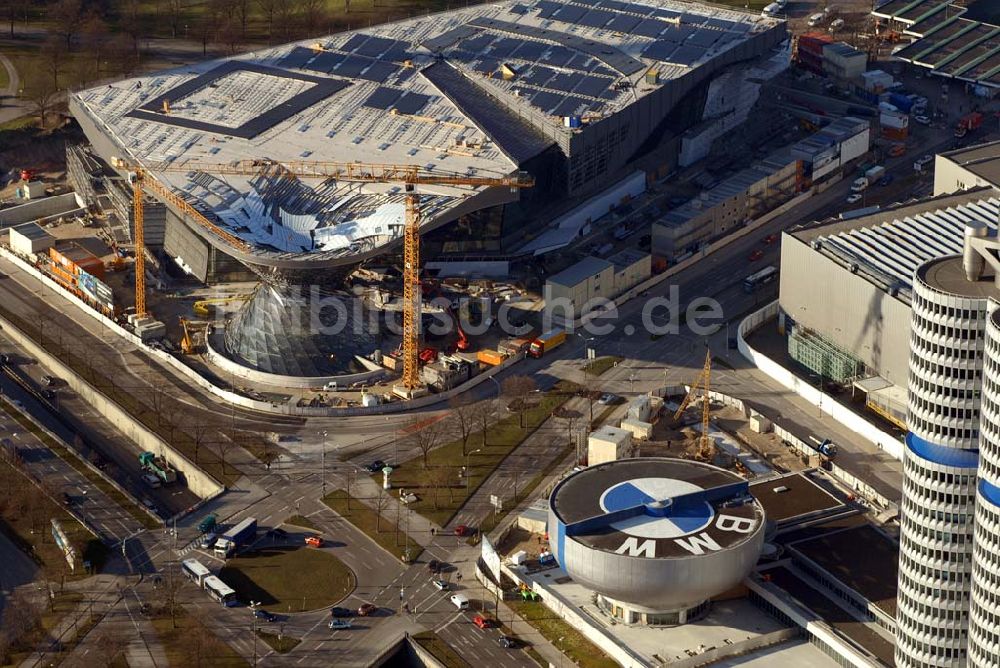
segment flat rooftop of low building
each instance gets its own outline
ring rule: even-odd
[[[1000,188],[1000,141],[995,141],[959,149],[939,154],[939,156],[964,168],[995,186]]]
[[[817,515],[846,507],[843,502],[811,478],[808,473],[791,473],[786,475],[752,483],[749,488],[751,493],[763,507],[769,520],[782,523],[806,516]]]
[[[963,250],[965,225],[972,222],[982,222],[995,234],[997,230],[997,221],[1000,216],[1000,189],[984,187],[885,208],[869,214],[848,220],[824,221],[792,230],[792,236],[813,246],[817,251],[866,277],[887,291],[894,288],[898,298],[908,303],[911,299],[913,277],[918,267],[933,259],[961,254]]]
[[[12,229],[22,236],[33,240],[52,239],[53,237],[40,226],[36,223],[25,223],[12,227]]]
[[[899,548],[895,542],[871,524],[865,524],[792,543],[788,546],[798,551],[821,567],[846,586],[852,589],[890,616],[895,617],[896,609]]]
[[[608,261],[615,265],[616,270],[620,271],[632,266],[649,255],[649,254],[633,249],[624,249],[606,258]]]
[[[771,583],[784,590],[802,605],[808,608],[838,632],[866,650],[888,666],[895,666],[893,644],[873,630],[865,623],[858,621],[842,607],[831,599],[824,593],[814,588],[790,569],[783,566],[778,566],[761,571],[770,576]]]
[[[614,265],[607,260],[591,256],[587,256],[576,263],[547,279],[548,282],[567,287],[573,287],[585,280]]]

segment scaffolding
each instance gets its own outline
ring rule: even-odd
[[[810,330],[796,326],[788,337],[788,352],[790,357],[809,371],[820,376],[825,380],[843,384],[863,373],[864,367],[862,362],[845,351]]]

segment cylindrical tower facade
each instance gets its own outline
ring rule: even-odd
[[[910,347],[908,424],[910,431],[906,439],[901,517],[896,656],[897,666],[909,668],[958,668],[965,665],[972,566],[973,522],[979,431],[981,378],[988,289],[981,283],[966,280],[961,257],[952,256],[927,262],[917,270],[914,282]]]
[[[1000,311],[993,310],[989,317],[986,334],[980,443],[980,460],[976,502],[972,584],[969,623],[968,665],[977,668],[1000,668]]]

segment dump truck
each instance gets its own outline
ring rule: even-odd
[[[565,342],[567,335],[565,331],[557,328],[544,333],[535,339],[530,345],[528,352],[532,357],[538,358]]]
[[[515,338],[501,342],[498,347],[499,352],[508,356],[514,355],[518,353],[523,352],[529,348],[532,339],[527,338]]]
[[[957,124],[954,131],[954,138],[964,138],[968,133],[977,129],[981,126],[983,119],[983,115],[979,112],[972,112],[962,117]]]
[[[227,558],[235,554],[236,550],[252,541],[256,537],[257,521],[255,518],[247,518],[225,532],[216,540],[213,550],[216,556]]]
[[[139,454],[139,461],[141,468],[154,475],[166,484],[172,483],[177,480],[177,476],[176,472],[163,457],[155,455],[153,452],[147,451]]]
[[[496,350],[483,349],[477,352],[477,360],[482,363],[492,366],[496,366],[502,363],[505,359],[505,355]]]

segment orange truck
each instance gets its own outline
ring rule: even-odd
[[[478,361],[491,366],[495,366],[501,364],[506,358],[506,356],[498,351],[494,350],[485,349],[477,351],[477,359]]]
[[[566,341],[567,335],[565,330],[557,328],[544,333],[535,339],[530,345],[528,352],[530,356],[537,358],[557,347]]]

